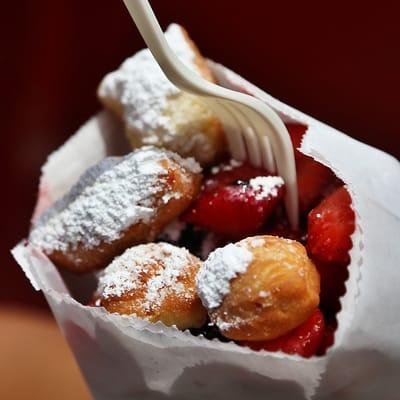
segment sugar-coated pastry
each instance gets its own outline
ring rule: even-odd
[[[219,121],[206,103],[199,97],[183,92],[169,82],[148,49],[144,49],[128,59],[115,71],[108,74],[101,83],[98,90],[98,95],[103,104],[117,114],[125,123],[127,136],[134,149],[143,145],[153,145],[167,148],[183,156],[192,156],[203,165],[212,163],[219,154],[225,152],[226,148],[223,130]],[[173,23],[166,31],[166,38],[175,53],[185,65],[206,79],[212,81],[212,76],[206,62],[183,28]]]
[[[100,278],[97,294],[100,298],[100,304],[110,312],[128,315],[133,315],[154,322],[160,321],[169,326],[176,325],[179,329],[196,328],[200,327],[206,322],[207,312],[203,306],[196,292],[195,283],[195,278],[201,263],[199,259],[191,254],[185,249],[161,242],[162,243],[152,243],[136,246],[127,250],[107,267]]]
[[[193,159],[184,159],[175,153],[154,147],[143,147],[122,158],[107,158],[88,170],[64,197],[42,215],[33,227],[29,238],[32,244],[42,249],[57,266],[64,267],[76,272],[84,272],[103,268],[111,262],[114,257],[133,245],[154,240],[164,227],[185,210],[200,188],[201,168]]]
[[[259,341],[275,339],[287,333],[301,324],[311,316],[318,306],[320,285],[318,272],[301,244],[292,240],[267,235],[248,238],[234,244],[230,244],[211,253],[199,271],[197,278],[197,289],[203,304],[208,310],[212,322],[218,326],[224,336],[236,340],[254,340]]]

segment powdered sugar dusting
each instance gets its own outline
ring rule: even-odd
[[[167,154],[169,159],[172,159],[189,171],[196,174],[197,173],[201,173],[202,169],[199,163],[192,157],[185,157],[187,158],[182,157],[178,154],[171,151],[168,151],[164,149],[162,150]]]
[[[258,292],[258,294],[260,298],[266,298],[270,297],[271,293],[270,291],[262,290]]]
[[[172,98],[177,96],[182,92],[167,79],[151,53],[148,49],[144,49],[125,61],[118,70],[107,75],[99,86],[99,97],[108,98],[122,104],[124,111],[124,118],[128,126],[141,132],[143,144],[156,145],[161,135],[168,136],[174,132],[173,126],[169,117],[163,114],[167,107],[168,98]],[[187,42],[180,27],[175,24],[171,24],[164,35],[174,52],[185,65],[192,70],[199,73],[198,69],[195,63],[195,54]]]
[[[183,284],[178,282],[178,278],[184,276],[187,272],[187,267],[191,265],[196,260],[186,249],[177,247],[170,244],[169,243],[150,243],[133,247],[125,251],[122,255],[118,257],[105,269],[103,274],[100,278],[98,292],[104,298],[116,297],[124,295],[133,290],[145,288],[144,300],[142,304],[143,309],[147,311],[153,311],[159,308],[167,295],[170,293],[181,294],[185,289]],[[149,279],[143,279],[144,275],[150,275]]]
[[[230,171],[242,165],[243,163],[242,161],[238,161],[234,159],[231,159],[227,165],[216,166],[212,167],[211,172],[214,175],[219,173],[222,172]]]
[[[249,245],[253,248],[255,248],[263,246],[265,244],[265,240],[263,238],[255,237],[257,238],[250,239]]]
[[[245,248],[234,244],[228,244],[227,246],[220,248],[211,253],[199,271],[196,280],[197,290],[204,306],[209,309],[216,308],[220,306],[225,295],[229,293],[230,289],[230,281],[238,275],[242,273],[246,272],[248,265],[253,261],[253,256],[251,252]]]
[[[278,188],[284,185],[284,180],[279,176],[260,176],[255,178],[254,178],[249,181],[249,186],[256,190],[261,191],[257,195],[258,198],[263,198],[273,196],[271,197],[276,197],[278,194]]]
[[[113,158],[104,160],[87,171],[65,196],[61,199],[36,222],[30,235],[30,242],[48,252],[56,250],[65,251],[71,248],[75,249],[79,243],[89,248],[97,246],[102,242],[111,242],[119,238],[121,232],[131,225],[140,222],[149,222],[155,213],[158,205],[156,195],[165,192],[164,196],[168,196],[167,171],[159,164],[163,160],[175,160],[184,168],[197,172],[200,168],[193,160],[186,161],[174,153],[151,147],[147,147],[138,150],[120,159]],[[163,197],[164,203],[175,196],[171,192],[169,198]]]
[[[166,193],[166,194],[162,196],[162,199],[163,203],[167,204],[170,200],[175,199],[177,200],[181,198],[182,196],[182,194],[177,192],[169,192],[171,193]]]
[[[222,332],[229,330],[233,328],[238,328],[245,322],[240,317],[236,316],[232,317],[231,317],[229,321],[226,321],[220,318],[216,318],[214,322]]]

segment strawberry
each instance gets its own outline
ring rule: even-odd
[[[187,222],[201,227],[228,238],[240,239],[258,232],[268,217],[280,201],[284,193],[284,186],[277,184],[274,193],[263,193],[262,185],[256,185],[261,180],[254,178],[270,176],[269,172],[264,169],[254,167],[247,163],[232,162],[213,168],[212,173],[205,181],[202,192],[192,206],[182,218]]]
[[[308,211],[317,204],[324,194],[324,192],[329,186],[335,182],[335,176],[331,170],[310,157],[303,154],[298,149],[301,145],[302,138],[307,129],[305,125],[291,123],[286,125],[295,151],[295,157],[297,174],[297,178],[299,194],[300,211],[303,213],[309,212]]]
[[[287,123],[286,126],[287,129],[291,139],[295,154],[296,164],[302,159],[306,156],[301,153],[298,149],[300,148],[303,136],[307,129],[307,127],[308,126],[295,123]]]
[[[335,177],[332,171],[328,168],[309,157],[304,156],[303,160],[298,164],[297,171],[297,179],[299,195],[299,205],[301,213],[306,213],[320,201],[323,196],[326,189],[335,182]]]
[[[205,186],[208,188],[218,186],[224,186],[235,183],[240,182],[246,182],[253,178],[260,176],[267,176],[271,174],[268,171],[262,168],[254,167],[247,162],[240,162],[232,161],[228,164],[222,164],[212,169],[212,174],[206,179]]]
[[[352,246],[350,236],[353,232],[355,227],[355,218],[353,210],[351,208],[351,200],[350,196],[345,188],[341,187],[335,191],[310,212],[308,216],[308,234],[307,249],[312,258],[320,262],[333,263],[348,264],[350,260],[348,253]]]
[[[323,337],[317,350],[317,355],[325,355],[328,348],[332,346],[334,343],[334,334],[337,328],[337,324],[336,320],[332,321],[325,321],[325,328]]]
[[[241,344],[245,345],[255,350],[282,351],[288,354],[296,354],[306,358],[308,358],[315,354],[321,343],[324,336],[325,327],[324,318],[322,312],[317,309],[305,322],[287,334],[276,339],[269,341],[254,342],[250,341],[241,342]]]
[[[247,185],[229,185],[227,186],[221,186],[203,191],[188,211],[183,217],[185,221],[224,236],[235,239],[243,238],[257,233],[283,196],[283,186],[276,187],[276,195],[262,195],[261,190]]]

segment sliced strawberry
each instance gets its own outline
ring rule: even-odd
[[[305,125],[293,123],[287,123],[286,126],[287,129],[291,139],[295,154],[296,164],[302,159],[306,156],[301,153],[298,149],[299,149],[301,145],[302,139],[307,129],[307,126]]]
[[[334,334],[337,328],[337,324],[336,320],[332,320],[334,321],[325,321],[325,328],[323,337],[317,350],[317,355],[325,355],[328,348],[332,346],[334,342]]]
[[[254,167],[247,162],[240,163],[242,162],[231,161],[231,162],[226,164],[222,164],[212,169],[212,174],[207,178],[205,183],[205,187],[209,188],[217,186],[224,186],[235,183],[240,182],[247,182],[251,179],[260,176],[267,176],[271,174],[268,171],[262,168]]]
[[[328,168],[309,157],[304,156],[304,159],[298,164],[297,173],[297,179],[299,195],[299,201],[300,211],[304,213],[308,212],[313,207],[322,199],[324,192],[327,188],[329,186],[335,182],[335,176],[332,171]]]
[[[322,262],[347,264],[350,260],[348,253],[352,246],[350,236],[353,232],[355,227],[355,218],[353,210],[351,208],[351,199],[346,189],[342,187],[331,194],[309,213],[308,220],[308,237],[307,248],[312,258]]]
[[[231,238],[239,239],[257,233],[283,196],[284,186],[280,186],[276,188],[275,194],[263,195],[262,190],[248,185],[229,185],[204,190],[188,211],[183,217],[185,221],[204,228],[218,234]]]
[[[308,358],[315,354],[321,343],[324,336],[325,324],[323,315],[320,310],[316,310],[304,323],[287,334],[271,341],[255,342],[250,341],[242,342],[241,343],[255,350],[282,351],[288,354],[296,354]]]
[[[188,222],[229,238],[239,239],[257,233],[281,199],[284,193],[284,185],[279,185],[270,193],[264,193],[262,187],[255,184],[252,179],[257,183],[260,177],[266,177],[271,176],[267,170],[253,167],[248,163],[240,163],[233,161],[229,163],[214,167],[210,176],[205,180],[202,191],[192,206],[182,218]]]
[[[304,125],[291,123],[286,125],[295,151],[295,155],[299,195],[300,209],[301,213],[306,213],[320,201],[325,193],[326,189],[335,182],[336,178],[331,170],[310,157],[305,155],[298,150],[301,145],[302,138],[308,128]]]

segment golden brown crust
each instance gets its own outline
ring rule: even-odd
[[[145,266],[145,272],[140,275],[140,284],[138,288],[129,291],[120,296],[116,296],[108,297],[101,293],[101,305],[106,308],[109,312],[127,315],[133,315],[154,322],[160,321],[169,326],[175,325],[178,329],[198,328],[205,324],[207,313],[198,296],[195,287],[195,278],[201,263],[200,259],[190,254],[188,256],[188,263],[178,276],[175,288],[179,285],[182,289],[176,291],[171,288],[168,293],[162,300],[160,304],[155,302],[150,304],[146,304],[146,294],[148,291],[148,284],[149,280],[159,273],[166,266],[161,262],[154,262]],[[155,247],[163,244],[152,243],[147,245],[151,251],[150,247]],[[177,251],[185,251],[182,248]]]
[[[89,272],[103,268],[111,262],[115,256],[121,253],[127,248],[137,244],[150,242],[156,239],[159,234],[166,225],[182,213],[190,204],[192,200],[197,194],[200,188],[201,182],[201,174],[195,174],[185,169],[175,161],[166,159],[159,162],[166,169],[167,173],[163,190],[157,193],[155,200],[155,214],[149,223],[140,222],[132,225],[122,232],[119,238],[111,242],[102,242],[99,246],[93,247],[88,247],[87,245],[79,244],[73,248],[70,246],[69,250],[64,252],[58,251],[47,253],[48,257],[58,266],[79,273]],[[162,197],[167,194],[172,195],[168,202],[163,202]]]
[[[230,291],[224,298],[222,305],[218,308],[210,311],[210,317],[220,328],[224,336],[236,340],[271,340],[287,333],[305,321],[315,310],[319,303],[319,293],[320,287],[319,276],[315,266],[308,257],[305,248],[299,242],[272,236],[260,236],[246,239],[238,244],[246,247],[253,255],[253,260],[248,267],[246,272],[231,281]],[[252,246],[252,243],[264,243],[260,246]]]

